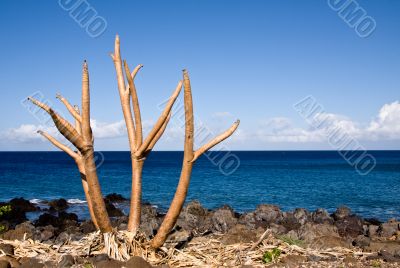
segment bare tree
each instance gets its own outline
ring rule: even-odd
[[[117,34],[115,41],[115,45],[114,54],[111,54],[115,67],[116,71],[119,92],[122,109],[127,129],[131,155],[132,175],[132,187],[130,209],[130,214],[128,224],[128,230],[134,233],[137,231],[140,225],[142,186],[142,173],[144,161],[162,135],[168,123],[171,113],[171,109],[181,90],[182,86],[182,81],[179,82],[162,113],[153,128],[143,142],[143,134],[140,109],[137,93],[134,81],[136,75],[143,65],[139,65],[131,72],[126,61],[121,61],[120,46],[120,40]],[[133,115],[132,113],[130,97],[132,99]],[[127,85],[125,84],[124,72],[126,77]]]
[[[28,99],[48,113],[51,117],[58,131],[79,150],[75,152],[67,146],[58,141],[53,137],[42,131],[39,132],[52,143],[72,157],[76,162],[81,175],[83,186],[87,200],[90,213],[94,223],[102,233],[108,233],[112,231],[112,227],[108,215],[102,195],[98,179],[94,157],[93,138],[90,123],[90,103],[89,80],[88,68],[86,60],[83,65],[82,86],[82,114],[80,114],[78,109],[73,107],[66,99],[59,95],[57,96],[64,104],[75,119],[75,126],[72,125],[47,105],[31,97]]]
[[[147,137],[143,140],[143,134],[140,109],[134,78],[143,65],[139,65],[131,72],[127,63],[121,60],[119,36],[115,36],[115,52],[111,56],[115,66],[121,104],[127,130],[131,155],[132,169],[132,188],[129,220],[128,224],[129,240],[138,230],[140,225],[142,184],[142,173],[144,161],[164,132],[171,117],[172,108],[184,85],[185,127],[185,133],[184,154],[180,179],[173,199],[166,215],[156,235],[151,242],[152,248],[158,248],[163,245],[168,235],[174,226],[181,211],[186,198],[193,166],[196,160],[204,153],[233,134],[239,124],[239,119],[229,129],[198,149],[194,151],[194,121],[192,95],[189,76],[187,71],[183,70],[183,81],[180,81],[172,94],[163,111]],[[82,113],[77,106],[72,106],[61,94],[56,97],[63,103],[74,118],[75,122],[74,126],[62,117],[47,105],[33,98],[27,98],[50,115],[57,129],[78,151],[73,150],[50,135],[42,131],[38,131],[53,144],[73,158],[78,166],[91,217],[95,225],[104,235],[104,240],[108,254],[117,258],[127,258],[130,247],[122,246],[122,254],[118,249],[118,243],[127,243],[126,239],[116,239],[106,209],[98,179],[94,157],[94,141],[90,124],[90,100],[88,67],[86,61],[83,65],[82,86]],[[133,108],[132,112],[131,101]]]
[[[185,70],[183,71],[184,91],[185,121],[185,131],[184,154],[181,173],[178,185],[173,199],[166,215],[156,235],[151,242],[151,246],[154,248],[158,248],[162,246],[167,238],[168,235],[174,226],[181,211],[186,198],[193,166],[196,160],[205,152],[232,135],[239,125],[239,120],[236,121],[229,129],[195,151],[193,150],[194,142],[194,123],[193,106],[191,88],[188,72]]]

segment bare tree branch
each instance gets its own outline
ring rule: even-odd
[[[168,124],[171,117],[172,111],[170,111],[166,120],[163,124],[161,128],[159,130],[156,135],[150,143],[147,150],[146,149],[145,156],[147,156],[149,154],[163,134]]]
[[[120,51],[120,40],[118,34],[115,39],[114,54],[111,54],[115,67],[117,77],[118,87],[120,98],[122,109],[127,130],[130,148],[131,154],[136,150],[135,124],[133,119],[130,102],[129,95],[130,97],[129,90],[125,86],[125,81],[123,72],[121,56]]]
[[[82,134],[85,145],[90,145],[92,141],[92,131],[90,125],[90,102],[89,83],[89,79],[88,66],[86,61],[85,60],[83,65],[82,80],[82,106],[81,104],[82,110],[82,116],[81,114],[82,119],[81,122]]]
[[[76,161],[80,158],[79,154],[75,152],[70,148],[66,145],[57,140],[52,136],[45,132],[40,130],[37,132],[47,139],[55,146],[66,153],[70,156]]]
[[[179,181],[174,196],[167,213],[157,233],[151,242],[151,246],[154,248],[158,248],[163,245],[169,233],[175,224],[185,201],[190,181],[190,178],[193,166],[193,162],[190,161],[193,159],[193,145],[194,143],[193,138],[194,128],[192,95],[190,82],[188,74],[184,69],[183,73],[185,116],[185,131],[184,154],[182,168]]]
[[[185,130],[184,157],[185,161],[191,161],[193,158],[194,133],[194,122],[193,105],[192,96],[191,85],[189,77],[187,70],[183,70],[184,92],[184,97],[185,119]]]
[[[83,65],[82,78],[82,128],[82,134],[84,142],[84,147],[80,149],[84,165],[85,179],[86,180],[94,215],[99,228],[102,233],[108,233],[112,231],[112,227],[103,198],[97,174],[96,164],[94,158],[93,137],[90,122],[90,98],[89,75],[87,62],[85,61]]]
[[[194,126],[193,105],[191,87],[189,76],[187,71],[183,70],[184,86],[184,95],[185,117],[185,132],[184,157],[180,177],[174,196],[167,213],[157,233],[151,242],[151,246],[154,248],[158,248],[162,246],[166,240],[170,232],[174,226],[179,216],[186,198],[193,166],[196,159],[204,152],[230,136],[237,128],[239,124],[239,121],[235,122],[229,129],[202,147],[196,152],[193,151],[194,139]]]
[[[200,148],[194,152],[194,156],[192,162],[195,162],[202,154],[221,142],[231,136],[238,127],[240,122],[238,119],[230,128],[223,133],[216,137],[208,143],[204,145]]]
[[[129,89],[130,94],[132,99],[133,109],[135,121],[136,140],[135,144],[137,149],[143,142],[143,137],[142,126],[140,109],[136,88],[134,82],[134,78],[139,70],[144,66],[142,65],[138,65],[131,74],[129,67],[126,61],[124,61],[125,73],[128,81]]]
[[[179,95],[180,92],[182,87],[182,81],[179,81],[179,82],[175,90],[169,100],[167,104],[159,118],[153,128],[135,154],[136,157],[140,157],[142,156],[144,152],[148,150],[150,144],[167,119],[170,112],[174,103]]]
[[[81,123],[81,121],[77,120],[75,120],[75,128],[80,135],[82,134]],[[79,116],[80,116],[80,112],[79,107],[78,105],[74,105],[74,109]]]
[[[61,95],[60,94],[56,94],[56,98],[60,100],[66,107],[70,113],[74,118],[80,122],[82,121],[80,114],[76,112],[75,108],[68,102],[68,100]]]
[[[47,112],[51,117],[56,127],[65,138],[69,141],[77,148],[80,150],[84,147],[84,142],[82,138],[74,127],[66,120],[59,115],[51,108],[47,105],[29,96],[28,100],[29,100],[33,103]]]

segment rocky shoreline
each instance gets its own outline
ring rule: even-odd
[[[239,214],[227,205],[214,210],[208,210],[195,200],[185,206],[173,231],[166,242],[166,247],[182,249],[192,242],[201,239],[218,239],[224,246],[243,243],[256,243],[267,230],[276,239],[290,246],[314,250],[316,252],[334,248],[343,248],[362,253],[336,257],[322,257],[317,254],[304,256],[290,254],[286,251],[274,261],[265,265],[280,267],[400,267],[400,222],[394,219],[384,222],[374,219],[366,219],[352,213],[349,208],[341,207],[331,214],[322,208],[311,212],[301,208],[288,212],[281,211],[277,205],[260,204],[254,211]],[[145,261],[139,258],[123,263],[110,260],[105,256],[66,256],[58,263],[53,262],[45,263],[41,258],[19,258],[14,255],[14,247],[5,241],[19,241],[31,239],[47,245],[62,245],[71,241],[78,241],[96,230],[91,221],[80,221],[76,214],[66,212],[69,206],[66,200],[62,199],[48,201],[45,210],[22,198],[15,198],[6,203],[0,203],[0,206],[8,206],[12,209],[0,217],[0,226],[4,226],[0,236],[0,267],[152,267],[150,266],[137,266],[137,261]],[[142,207],[142,219],[141,230],[147,238],[152,238],[161,222],[164,215],[148,203]],[[105,197],[108,212],[112,218],[112,225],[119,230],[126,230],[128,217],[118,208],[118,203],[128,201],[118,194],[112,194]],[[30,223],[25,215],[30,212],[42,213],[38,218]],[[363,258],[357,258],[361,254]]]

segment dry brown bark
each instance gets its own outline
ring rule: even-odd
[[[83,66],[82,85],[82,114],[80,114],[78,108],[74,107],[64,98],[60,95],[56,95],[65,105],[75,119],[75,127],[58,114],[51,108],[45,104],[33,98],[29,98],[33,103],[47,112],[51,117],[56,127],[63,136],[79,150],[75,153],[72,149],[58,141],[53,137],[46,133],[41,131],[38,132],[49,140],[49,141],[72,157],[75,161],[80,172],[84,191],[87,199],[89,211],[93,221],[97,228],[103,233],[107,233],[112,231],[111,225],[102,195],[98,179],[94,157],[93,138],[90,123],[90,106],[89,77],[87,63],[85,62]]]
[[[154,248],[158,248],[162,246],[166,240],[168,235],[174,226],[179,216],[186,198],[193,166],[195,162],[202,154],[230,136],[232,135],[239,125],[239,120],[234,123],[229,129],[195,151],[193,150],[194,142],[194,122],[193,105],[190,81],[188,73],[185,69],[183,72],[184,90],[185,121],[185,133],[184,154],[181,173],[177,188],[174,196],[167,213],[160,227],[157,232],[156,236],[152,240],[150,245]]]
[[[182,82],[180,81],[177,86],[165,108],[158,120],[149,134],[143,142],[143,135],[140,109],[134,78],[143,65],[139,65],[131,72],[126,61],[122,61],[120,51],[120,41],[119,36],[116,36],[115,43],[114,52],[111,56],[114,63],[116,72],[121,105],[127,130],[128,138],[130,146],[132,173],[132,184],[130,210],[128,225],[129,232],[136,232],[140,225],[142,186],[142,173],[144,162],[146,157],[151,151],[156,143],[162,135],[168,123],[172,107],[179,94],[182,87]],[[130,98],[132,99],[133,113],[132,110]]]

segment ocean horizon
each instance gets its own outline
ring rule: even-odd
[[[240,160],[238,167],[229,176],[223,172],[229,170],[204,156],[200,158],[194,167],[186,203],[197,199],[204,206],[212,210],[227,204],[239,212],[251,211],[259,204],[274,204],[287,211],[297,208],[305,208],[311,211],[322,207],[332,213],[338,206],[348,206],[355,213],[367,218],[376,218],[383,221],[400,217],[400,200],[396,197],[399,191],[400,151],[395,150],[375,151],[368,151],[376,160],[376,167],[366,175],[361,175],[335,151],[234,151],[230,152]],[[63,152],[47,151],[34,152],[0,152],[0,201],[6,201],[16,197],[22,197],[36,203],[59,198],[64,198],[74,205],[73,211],[79,214],[80,218],[87,218],[86,206],[79,174],[74,161]],[[143,201],[148,202],[162,210],[168,207],[179,178],[183,153],[179,151],[155,151],[150,154],[145,164],[143,174]],[[105,151],[98,153],[98,162],[103,162],[97,167],[103,194],[118,193],[129,199],[131,186],[131,169],[129,151]],[[127,204],[123,211],[128,212]]]

